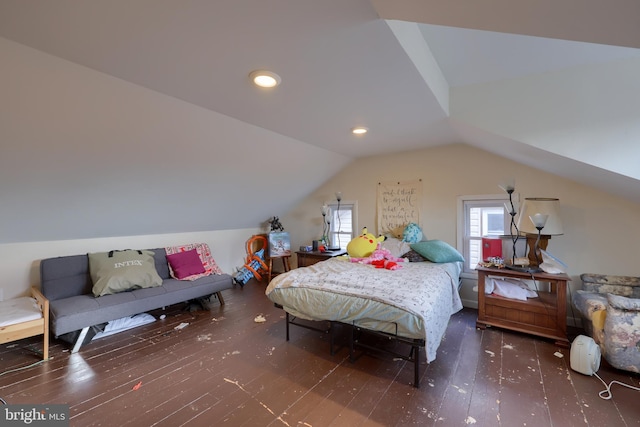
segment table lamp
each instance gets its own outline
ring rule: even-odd
[[[546,250],[548,244],[548,240],[554,235],[563,235],[562,223],[558,214],[559,199],[555,198],[546,198],[536,197],[534,198],[525,198],[517,223],[517,227],[519,231],[526,234],[529,251],[528,256],[530,267],[537,267],[540,263],[540,249]]]

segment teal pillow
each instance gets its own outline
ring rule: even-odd
[[[457,261],[464,262],[463,256],[453,247],[444,241],[438,240],[430,240],[428,241],[424,241],[412,244],[410,248],[430,261],[436,263],[456,262]]]

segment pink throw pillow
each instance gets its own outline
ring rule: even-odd
[[[166,257],[171,268],[174,273],[174,277],[181,280],[193,275],[205,273],[205,269],[198,253],[195,249],[193,249],[188,251],[180,252],[166,256]]]

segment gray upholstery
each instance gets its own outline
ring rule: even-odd
[[[640,277],[607,275],[585,273],[580,276],[583,283],[583,290],[577,290],[573,295],[572,302],[582,316],[582,323],[586,332],[599,345],[601,354],[609,364],[616,368],[638,373],[640,368]]]
[[[41,260],[40,266],[42,294],[50,301],[50,324],[52,332],[56,336],[106,322],[189,300],[210,295],[232,287],[234,282],[229,274],[205,276],[194,281],[179,280],[171,278],[164,248],[153,249],[156,268],[164,283],[159,287],[149,288],[98,297],[93,296],[87,255],[66,256]]]

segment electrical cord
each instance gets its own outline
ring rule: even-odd
[[[602,382],[605,387],[606,388],[598,393],[599,397],[605,400],[610,400],[613,396],[611,390],[612,384],[616,384],[638,391],[640,391],[639,387],[632,386],[628,384],[613,380],[607,385],[603,379],[596,373],[593,374]]]
[[[46,361],[52,359],[50,358],[46,360],[41,360],[37,362],[35,362],[29,365],[5,371],[0,373],[0,376],[11,373],[16,372],[36,366]],[[8,404],[1,396],[0,398],[0,402],[5,405],[9,405]]]
[[[0,372],[0,376],[11,373],[16,372],[33,367],[46,361],[52,359],[50,358],[46,360],[41,360],[37,362],[35,362],[29,365],[18,368],[13,369],[5,371],[1,373]]]

